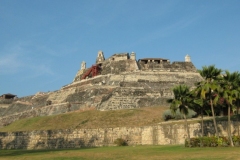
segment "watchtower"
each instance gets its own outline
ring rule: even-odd
[[[136,60],[136,55],[133,51],[130,55],[130,59],[132,60]]]
[[[104,55],[102,51],[98,51],[98,55],[96,60],[96,64],[100,64],[103,63],[104,59],[105,61]]]
[[[191,62],[191,59],[189,55],[187,54],[185,57],[185,62]]]
[[[81,70],[85,70],[86,68],[86,62],[84,61],[82,61],[81,66]]]

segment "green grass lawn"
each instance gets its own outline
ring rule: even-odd
[[[0,150],[0,160],[4,159],[9,160],[7,159],[22,160],[63,160],[67,159],[72,160],[116,160],[114,159],[121,160],[227,160],[231,159],[232,160],[236,160],[240,159],[240,148],[238,147],[233,148],[229,147],[205,148],[186,148],[183,146],[176,145],[178,146],[138,146],[132,147],[134,146],[118,147],[112,147],[92,148],[60,150]]]

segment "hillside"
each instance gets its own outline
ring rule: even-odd
[[[79,111],[61,114],[57,115],[37,117],[31,118],[27,118],[16,121],[9,125],[2,128],[0,128],[0,132],[24,131],[39,130],[43,130],[66,129],[74,129],[79,128],[83,129],[84,128],[88,129],[93,128],[98,128],[125,127],[135,127],[140,126],[151,125],[156,124],[162,121],[162,114],[164,110],[168,109],[168,107],[145,107],[147,108],[122,110],[106,111],[101,111],[93,109],[83,111]]]

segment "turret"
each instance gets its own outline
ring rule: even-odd
[[[104,63],[102,62],[105,60],[104,55],[102,51],[99,51],[98,54],[96,61],[96,64]]]
[[[86,68],[86,62],[84,61],[82,61],[81,66],[81,70],[87,69]]]
[[[130,55],[130,59],[132,60],[136,60],[136,55],[133,51]]]
[[[185,62],[191,62],[191,59],[189,55],[187,54],[185,57]]]

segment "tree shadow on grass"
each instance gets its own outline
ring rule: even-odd
[[[41,155],[53,152],[59,152],[64,151],[68,152],[66,151],[82,150],[90,149],[99,148],[97,147],[83,147],[85,148],[69,149],[56,149],[40,150],[23,150],[19,149],[15,150],[16,149],[9,150],[5,149],[0,151],[0,157],[15,156],[26,155],[24,154],[28,155],[30,154]]]

